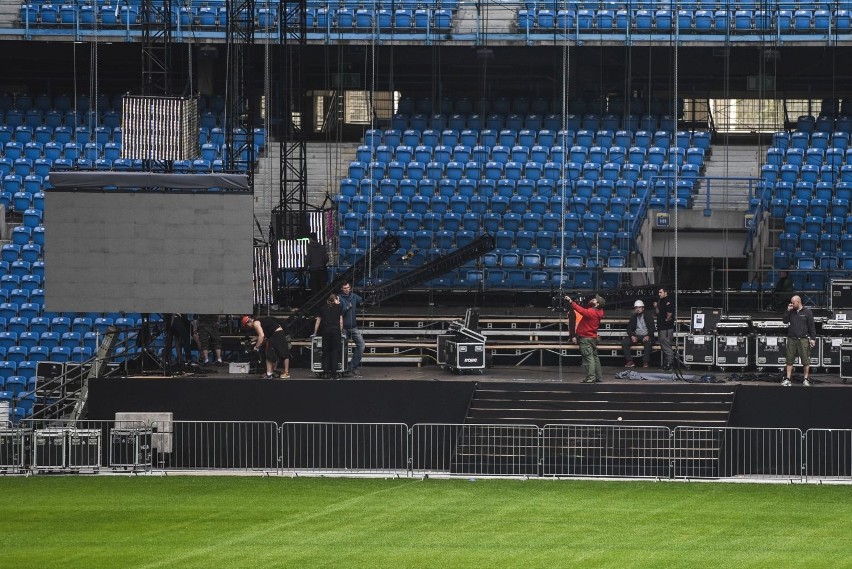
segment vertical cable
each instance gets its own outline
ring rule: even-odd
[[[90,76],[89,87],[90,91],[89,102],[89,117],[87,123],[90,141],[95,138],[95,130],[97,122],[98,100],[99,96],[98,73],[98,46],[97,13],[93,23],[94,31],[90,51]],[[76,118],[77,112],[75,108],[75,131],[76,129]],[[76,143],[76,133],[74,139]],[[97,10],[97,4],[94,9]],[[85,159],[85,152],[83,156]]]
[[[369,141],[370,145],[370,157],[371,161],[368,165],[368,170],[370,177],[370,190],[368,200],[368,222],[369,226],[367,236],[367,281],[372,276],[373,266],[372,256],[374,229],[373,225],[374,203],[374,192],[377,188],[372,166],[376,159],[376,147],[375,134],[377,114],[376,103],[376,47],[378,31],[377,26],[377,18],[374,9],[374,16],[372,20],[373,30],[373,37],[370,45],[369,64],[370,89],[368,95],[368,108],[370,115],[370,127],[371,133]]]
[[[555,303],[557,307],[561,306],[564,294],[565,268],[565,223],[567,190],[566,171],[568,152],[566,146],[568,121],[568,101],[570,86],[570,44],[567,27],[568,18],[567,14],[564,20],[563,35],[564,39],[562,47],[562,90],[561,97],[562,111],[561,138],[558,132],[556,139],[562,150],[562,158],[559,182],[560,199],[560,249],[558,298]],[[558,375],[560,382],[563,377],[562,354],[562,348],[564,340],[563,333],[563,328],[560,323],[559,336]],[[568,313],[566,309],[566,325],[569,325]]]
[[[677,185],[680,166],[676,166],[675,171],[673,193],[675,198],[674,217],[673,223],[674,227],[674,259],[673,264],[674,274],[673,289],[674,297],[673,302],[674,312],[673,316],[675,332],[673,338],[675,345],[673,350],[678,350],[677,337],[677,328],[679,288],[679,212],[677,197]],[[673,136],[674,148],[679,148],[677,141],[677,129],[679,113],[679,85],[678,81],[679,73],[679,41],[675,41],[673,49],[673,100],[672,100],[674,128]],[[676,31],[679,32],[679,18],[676,18]],[[673,162],[677,165],[677,156]]]

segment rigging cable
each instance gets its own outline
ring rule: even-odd
[[[562,58],[562,85],[561,100],[562,120],[561,129],[557,137],[557,141],[562,151],[562,157],[559,183],[560,207],[560,249],[558,298],[555,303],[558,311],[562,305],[565,291],[564,287],[566,278],[565,263],[566,242],[565,238],[566,228],[565,224],[567,191],[568,185],[566,178],[566,171],[568,155],[567,149],[568,133],[568,117],[570,82],[570,43],[568,33],[566,16],[563,31]],[[564,342],[562,321],[559,323],[559,343],[560,353],[558,359],[558,376],[561,381],[563,377],[562,347]],[[570,307],[566,307],[565,315],[566,325],[570,326],[568,316]]]

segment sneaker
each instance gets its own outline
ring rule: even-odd
[[[290,374],[288,373],[283,373],[280,375],[280,379],[288,379],[290,378]]]
[[[642,367],[645,368],[649,368],[650,366],[648,362],[643,362]]]
[[[584,383],[597,383],[601,380],[595,379],[585,379],[581,382]]]
[[[624,367],[635,367],[635,365],[633,361],[627,361],[624,363]]]
[[[792,385],[791,381],[789,378],[785,378],[782,382],[781,385],[786,387]]]
[[[359,378],[363,377],[358,368],[352,370],[352,376],[358,378]]]
[[[217,360],[215,363],[216,366],[220,367],[224,366],[224,362],[221,360]]]
[[[811,387],[811,383],[808,378],[804,378],[803,381],[803,386],[809,387],[810,385]]]
[[[268,373],[266,374],[264,374],[263,377],[265,379],[272,379],[275,377],[274,374]]]

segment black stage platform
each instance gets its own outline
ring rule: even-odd
[[[480,375],[456,375],[437,366],[410,367],[364,366],[362,379],[320,380],[306,369],[293,369],[291,380],[269,380],[250,375],[227,374],[225,368],[213,368],[178,378],[147,376],[91,380],[89,394],[89,418],[110,420],[120,411],[172,411],[176,420],[379,423],[522,423],[543,425],[549,423],[614,423],[636,425],[762,427],[852,429],[852,386],[843,385],[838,376],[814,374],[815,386],[782,387],[771,381],[729,381],[731,372],[689,371],[695,375],[712,373],[717,383],[664,380],[617,380],[614,375],[625,368],[605,366],[603,383],[590,385],[580,383],[584,375],[580,366],[546,367],[493,366]],[[746,374],[741,379],[768,379],[766,375]],[[639,372],[660,370],[633,368]]]

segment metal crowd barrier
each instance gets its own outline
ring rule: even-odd
[[[433,474],[517,476],[538,476],[540,457],[540,429],[534,425],[442,424],[416,424],[411,429],[411,473],[416,474]]]
[[[286,472],[389,474],[407,473],[408,469],[408,426],[403,424],[319,423],[296,423],[282,424],[281,468]]]
[[[543,461],[543,475],[556,477],[571,476],[596,477],[662,478],[670,478],[671,432],[666,426],[611,426],[589,425],[545,425],[542,435]]]
[[[684,427],[550,424],[542,427],[526,424],[416,424],[412,427],[399,423],[354,424],[348,423],[204,422],[188,421],[142,422],[29,420],[16,427],[0,426],[0,474],[41,473],[96,473],[108,469],[114,471],[199,471],[243,473],[428,476],[586,477],[701,479],[831,480],[852,482],[852,430],[816,429],[765,428]]]
[[[273,422],[212,422],[178,421],[151,422],[152,432],[153,470],[181,470],[277,471],[279,467],[279,426]]]
[[[673,434],[673,478],[696,478],[803,479],[803,439],[801,430],[793,428],[714,428],[676,427]]]
[[[852,430],[820,429],[811,429],[805,432],[805,441],[804,472],[806,477],[825,480],[852,480]]]

